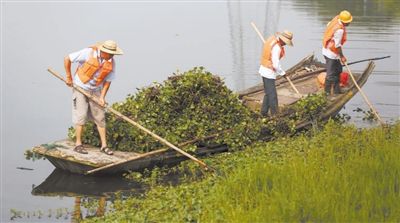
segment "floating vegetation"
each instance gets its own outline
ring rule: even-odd
[[[46,211],[43,210],[23,211],[12,208],[10,210],[10,221],[21,221],[23,220],[28,221],[35,221],[35,222],[39,219],[46,222],[64,221],[69,219],[73,222],[79,222],[86,218],[91,218],[96,217],[103,216],[107,209],[107,202],[106,197],[75,197],[75,200],[73,209],[65,208],[59,208],[49,209]]]
[[[46,159],[45,156],[42,155],[34,152],[31,150],[29,149],[24,152],[25,159],[28,160],[34,161],[42,159]],[[58,144],[54,143],[49,143],[47,144],[42,144],[41,146],[49,150],[58,148],[62,148],[69,149],[63,145]]]
[[[49,209],[47,212],[42,210],[28,211],[21,211],[13,208],[11,209],[10,210],[10,219],[11,221],[15,221],[18,219],[22,220],[23,219],[31,219],[28,221],[34,221],[40,219],[46,221],[46,218],[49,219],[66,220],[70,218],[71,214],[71,212],[66,208]]]
[[[44,161],[45,157],[44,156],[37,153],[31,152],[33,151],[29,149],[25,151],[24,154],[26,160],[29,160],[34,161],[43,159]]]
[[[345,113],[341,114],[338,114],[332,118],[337,122],[343,124],[347,122],[351,119],[351,116]]]
[[[374,113],[372,109],[370,109],[366,111],[358,107],[352,111],[355,112],[360,112],[364,114],[364,115],[362,119],[364,121],[374,121],[378,120]]]

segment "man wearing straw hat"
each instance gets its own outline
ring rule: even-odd
[[[267,117],[269,109],[272,116],[278,112],[278,101],[276,88],[275,84],[275,80],[278,75],[283,76],[287,73],[282,69],[280,61],[285,55],[285,51],[284,46],[286,45],[293,46],[293,34],[286,30],[282,32],[271,36],[266,40],[264,45],[263,50],[261,57],[261,64],[259,70],[260,75],[262,76],[264,87],[264,91],[265,93],[261,109],[261,114]]]
[[[123,54],[122,50],[118,47],[115,41],[109,40],[106,41],[70,54],[64,58],[64,63],[67,79],[66,83],[69,87],[73,85],[81,88],[87,93],[99,99],[101,104],[105,106],[105,97],[112,81],[115,77],[115,62],[113,58],[114,55],[121,55]],[[73,89],[72,103],[73,101],[72,118],[75,127],[76,139],[74,151],[84,154],[88,153],[82,144],[81,138],[83,130],[83,126],[86,122],[88,118],[94,121],[97,127],[100,136],[101,144],[100,151],[111,156],[114,152],[107,146],[106,137],[105,112],[103,108],[78,91]],[[71,63],[78,63],[78,67],[74,75],[72,77],[71,68]]]
[[[353,18],[349,11],[344,10],[340,12],[340,14],[334,17],[327,25],[323,38],[323,44],[322,53],[326,61],[327,74],[325,81],[325,93],[330,96],[332,86],[334,94],[340,94],[341,92],[339,80],[340,75],[342,72],[342,67],[341,62],[344,64],[347,60],[343,54],[342,47],[347,40],[347,36],[346,27],[349,25]]]

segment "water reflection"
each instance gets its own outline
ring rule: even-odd
[[[144,192],[145,188],[142,184],[124,178],[119,176],[109,176],[105,177],[87,176],[75,174],[56,169],[39,185],[33,187],[31,194],[35,196],[54,197],[73,197],[75,201],[71,205],[73,211],[71,213],[67,212],[66,215],[71,215],[72,222],[78,222],[84,218],[88,218],[96,216],[103,216],[107,209],[107,203],[109,203],[116,199],[116,197],[122,198],[122,197],[138,195]]]
[[[350,11],[355,18],[359,18],[358,21],[354,19],[354,22],[362,22],[359,24],[372,28],[378,28],[381,26],[374,26],[383,22],[387,22],[388,27],[394,22],[392,21],[400,18],[400,2],[396,0],[351,0],[353,1],[341,0],[334,1],[328,0],[297,0],[293,1],[293,5],[296,10],[304,10],[311,13],[312,12],[316,13],[320,17],[319,20],[325,20],[326,16],[336,15],[341,10],[346,10]]]
[[[75,174],[57,169],[53,169],[55,170],[39,185],[34,187],[31,193],[36,196],[65,196],[69,197],[84,196],[109,196],[117,191],[127,191],[133,189],[137,192],[143,192],[144,190],[143,185],[134,181],[128,180],[121,176],[99,176],[83,175]]]
[[[106,197],[92,198],[88,198],[76,197],[75,199],[73,213],[72,212],[71,222],[75,223],[76,222],[81,222],[81,221],[86,218],[99,217],[105,216],[104,215],[106,211],[106,206],[107,204]],[[82,212],[82,206],[91,206],[91,210],[95,210],[93,211],[87,211],[85,215]],[[83,204],[86,203],[86,205]]]
[[[282,5],[282,1],[268,0],[267,1],[252,3],[251,4],[240,1],[227,1],[227,7],[229,28],[230,46],[232,61],[232,78],[235,85],[229,86],[235,90],[241,90],[254,85],[260,81],[261,79],[255,71],[261,51],[258,46],[262,43],[260,41],[253,31],[249,29],[251,21],[255,19],[259,22],[257,25],[262,28],[262,32],[266,37],[278,31],[280,17]]]

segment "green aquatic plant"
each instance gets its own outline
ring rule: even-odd
[[[364,121],[376,121],[378,120],[376,116],[372,110],[373,109],[370,109],[366,111],[361,108],[358,107],[352,111],[356,112],[360,112],[364,114],[363,118],[361,119]]]
[[[26,160],[36,161],[37,160],[45,159],[46,158],[42,155],[37,153],[35,153],[30,149],[29,149],[25,151],[24,154]]]
[[[118,111],[171,142],[175,144],[220,133],[215,137],[199,143],[208,144],[228,144],[231,149],[238,149],[256,140],[259,136],[261,125],[258,115],[253,112],[243,105],[238,96],[226,87],[221,78],[206,71],[201,67],[182,73],[174,74],[162,83],[155,83],[149,87],[139,89],[135,95],[130,95],[122,102],[112,104],[112,108]],[[126,151],[147,152],[162,148],[161,144],[135,127],[115,116],[107,114],[107,127],[108,143],[116,150]],[[83,142],[97,146],[101,145],[99,139],[96,127],[93,123],[89,123],[84,126],[86,130],[83,135]],[[182,148],[187,151],[192,151],[196,149],[196,143]],[[74,130],[70,127],[69,132],[70,138],[74,138]]]
[[[320,117],[319,115],[324,109],[327,104],[327,100],[325,95],[322,93],[318,93],[316,94],[311,94],[306,97],[301,99],[297,102],[293,106],[296,111],[297,120],[304,120],[304,119],[312,121],[317,121]]]
[[[143,196],[114,201],[114,209],[103,218],[87,219],[86,222],[264,222],[268,221],[289,222],[351,222],[355,221],[368,222],[398,222],[400,218],[400,179],[400,122],[386,128],[380,127],[360,130],[353,126],[342,126],[331,121],[319,132],[311,136],[303,134],[291,139],[281,138],[273,142],[253,144],[251,148],[231,153],[225,153],[206,160],[222,173],[214,176],[209,174],[202,179],[173,186],[169,185],[155,185]]]
[[[41,209],[30,211],[22,211],[12,208],[10,210],[10,216],[11,214],[10,220],[13,221],[17,220],[23,222],[27,222],[38,221],[38,219],[43,220],[47,222],[53,222],[57,219],[58,220],[62,219],[65,220],[69,219],[71,216],[71,212],[66,208],[48,209],[47,214],[46,211],[40,210]]]
[[[227,144],[230,150],[238,150],[259,140],[266,140],[276,137],[291,135],[296,132],[296,124],[302,121],[310,121],[316,123],[326,103],[325,96],[318,94],[310,95],[284,110],[281,114],[269,119],[264,118],[248,108],[239,100],[238,95],[227,88],[221,78],[206,71],[201,67],[182,73],[174,74],[162,83],[155,83],[151,86],[139,89],[135,95],[129,95],[124,101],[112,104],[112,108],[127,116],[167,140],[176,145],[195,139],[201,139],[211,135],[215,136],[183,146],[182,150],[194,152],[198,146],[218,145]],[[117,150],[124,151],[147,152],[156,150],[164,147],[162,144],[129,123],[115,116],[107,114],[107,133],[109,146]],[[100,146],[100,141],[96,127],[92,121],[85,125],[85,130],[82,142],[96,146]],[[72,140],[75,136],[75,130],[71,127],[68,135]]]
[[[341,114],[339,113],[333,117],[334,120],[339,123],[343,124],[347,122],[351,119],[351,116],[345,113]]]

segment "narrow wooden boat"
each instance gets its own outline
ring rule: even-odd
[[[162,149],[142,154],[138,153],[116,151],[113,156],[109,156],[102,153],[96,148],[86,145],[89,154],[80,154],[73,151],[74,143],[68,140],[62,140],[51,143],[34,147],[32,151],[44,156],[57,168],[71,172],[81,174],[112,174],[130,171],[135,171],[153,167],[157,165],[170,165],[175,164],[187,158],[172,150]],[[287,71],[287,74],[300,92],[304,96],[322,91],[317,82],[316,77],[326,70],[324,64],[317,61],[312,54],[302,60]],[[337,114],[341,109],[359,90],[350,81],[348,89],[345,93],[330,99],[320,118],[321,120],[325,120]],[[300,100],[301,96],[297,95],[291,87],[286,79],[279,77],[276,81],[279,105],[281,107],[293,104]],[[245,105],[257,112],[260,108],[264,94],[262,83],[238,93]],[[216,153],[224,152],[228,150],[227,146],[221,145],[220,146],[199,148],[194,154],[196,157],[200,157]],[[371,61],[362,73],[354,74],[359,86],[363,86],[374,69],[374,63]],[[312,122],[307,120],[297,123],[296,128],[301,129],[311,126]]]
[[[317,76],[326,71],[325,64],[318,61],[311,55],[303,60],[303,61],[292,68],[287,72],[290,79],[299,91],[301,95],[297,95],[286,79],[280,77],[276,80],[276,84],[279,107],[282,108],[295,103],[300,100],[302,96],[308,96],[306,95],[322,92],[323,90],[317,80]],[[342,94],[337,95],[333,97],[328,97],[327,105],[319,118],[322,120],[326,120],[336,115],[351,98],[359,91],[351,80],[349,80],[349,84],[346,88],[347,90]],[[260,111],[264,93],[263,84],[258,85],[240,92],[239,91],[239,96],[246,106],[256,111]],[[361,88],[366,82],[375,67],[374,61],[370,61],[362,73],[353,73],[354,77]],[[300,129],[308,126],[312,123],[309,121],[304,121],[297,124],[295,128]]]

